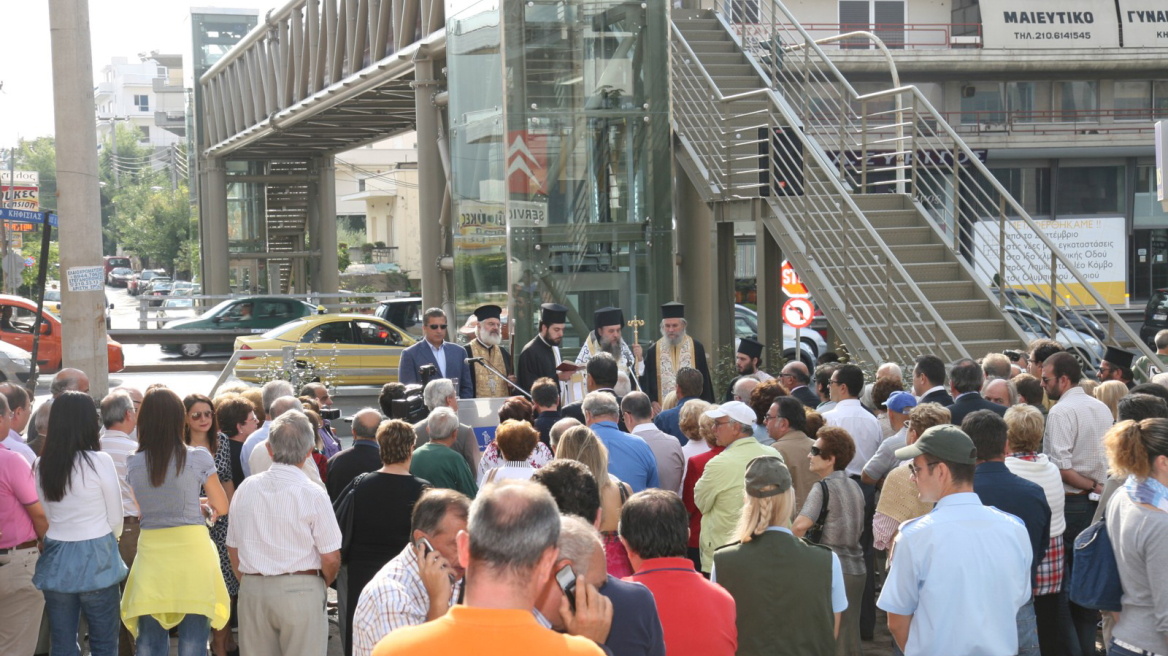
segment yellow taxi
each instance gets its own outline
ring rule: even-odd
[[[415,339],[401,329],[387,321],[373,316],[360,314],[325,314],[306,316],[292,321],[259,335],[238,337],[234,344],[234,351],[277,349],[295,346],[294,358],[298,368],[311,367],[322,382],[340,385],[381,384],[396,381],[401,351],[415,343]],[[235,369],[237,378],[251,382],[270,379],[283,368],[282,355],[252,356],[241,355]],[[356,355],[351,351],[366,351]]]

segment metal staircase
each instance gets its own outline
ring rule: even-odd
[[[779,0],[760,0],[758,22],[741,23],[741,1],[715,0],[714,10],[674,10],[671,38],[673,112],[677,158],[701,195],[726,220],[759,218],[792,263],[853,356],[863,361],[909,363],[925,352],[949,361],[1020,347],[1035,336],[1035,325],[1088,363],[1097,362],[1103,344],[1135,343],[1144,354],[1152,354],[992,174],[914,86],[905,86],[860,96],[831,62],[826,50],[809,36]],[[1106,328],[1091,336],[1065,330],[1073,319],[1070,309]]]

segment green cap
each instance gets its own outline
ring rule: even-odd
[[[914,444],[896,450],[894,456],[901,460],[908,460],[923,454],[928,454],[945,461],[957,464],[977,464],[976,448],[968,435],[958,427],[948,424],[931,427],[926,430]]]
[[[791,475],[782,458],[778,456],[757,456],[749,462],[745,472],[745,491],[751,496],[758,498],[764,498],[773,496],[783,493],[792,487]]]

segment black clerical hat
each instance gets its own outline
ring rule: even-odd
[[[623,316],[623,312],[620,308],[610,307],[606,307],[595,310],[594,317],[594,329],[598,330],[606,326],[615,325],[623,325],[624,321]]]
[[[751,358],[761,358],[764,347],[762,343],[750,338],[742,338],[739,343],[737,350],[738,353],[744,354]]]
[[[501,306],[488,304],[478,307],[474,312],[474,314],[479,322],[480,322],[490,319],[500,319],[502,310]]]
[[[566,320],[568,308],[562,305],[551,303],[546,303],[541,305],[541,323],[548,325],[566,323]]]
[[[1135,355],[1131,352],[1114,347],[1108,346],[1105,353],[1103,360],[1123,369],[1130,369]]]
[[[685,308],[684,304],[677,302],[670,302],[661,305],[661,312],[662,319],[677,319],[684,318],[685,314]]]

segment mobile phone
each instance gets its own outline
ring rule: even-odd
[[[570,607],[573,613],[576,611],[575,593],[576,589],[576,576],[570,565],[566,565],[556,573],[556,579],[557,583],[569,601]]]
[[[423,557],[428,555],[435,550],[433,546],[425,536],[416,541],[422,545],[424,550]]]

